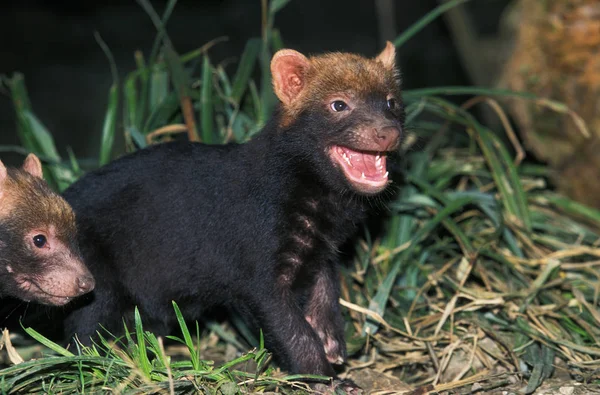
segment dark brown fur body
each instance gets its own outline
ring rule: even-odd
[[[28,301],[33,300],[44,304],[61,305],[73,298],[93,289],[94,283],[93,278],[83,263],[77,244],[77,236],[75,216],[71,208],[64,199],[50,189],[42,178],[41,165],[35,156],[29,155],[22,169],[6,168],[0,161],[0,296],[10,296]]]

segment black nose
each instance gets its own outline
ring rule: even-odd
[[[380,128],[374,129],[373,137],[376,143],[381,147],[381,151],[389,151],[393,150],[398,147],[400,135],[400,131],[397,127],[393,126],[387,126]]]
[[[95,285],[95,281],[93,277],[90,275],[85,275],[78,278],[77,282],[78,280],[79,294],[81,295],[89,292],[93,290]]]

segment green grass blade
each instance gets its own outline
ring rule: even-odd
[[[5,79],[5,83],[10,89],[13,103],[17,117],[17,133],[22,144],[31,151],[38,152],[35,139],[29,130],[25,128],[21,121],[22,113],[26,111],[31,111],[32,107],[24,80],[24,76],[20,73],[16,73],[9,79]]]
[[[173,85],[178,94],[180,100],[183,106],[184,100],[189,100],[190,94],[189,87],[191,86],[190,79],[181,62],[178,55],[172,47],[169,44],[165,49],[165,56],[171,75]],[[186,125],[192,130],[188,130],[188,135],[191,141],[199,141],[198,132],[196,126],[195,120],[192,119],[189,123],[186,119]],[[188,117],[195,117],[193,111],[189,111]]]
[[[218,139],[214,132],[213,107],[213,94],[212,87],[213,89],[212,68],[208,56],[203,57],[201,101],[200,99],[201,108],[202,142],[209,144],[213,144],[218,142]]]
[[[35,148],[31,147],[31,151],[37,154],[40,153],[45,157],[51,158],[53,162],[63,162],[56,149],[52,135],[31,111],[24,111],[18,118],[23,130],[33,138]],[[53,186],[59,191],[63,191],[74,181],[75,177],[69,169],[61,165],[49,165],[44,167],[49,171],[45,173],[45,178],[48,183]]]
[[[403,98],[410,100],[418,100],[429,96],[452,95],[472,95],[479,96],[502,97],[513,97],[530,100],[534,100],[538,98],[535,94],[524,92],[502,89],[482,87],[466,86],[443,86],[441,87],[427,88],[407,90],[403,91]]]
[[[119,98],[117,85],[112,85],[109,91],[108,107],[105,116],[103,125],[101,143],[100,148],[99,165],[102,166],[108,163],[111,158],[112,149],[116,132],[116,121],[118,110],[118,106]]]
[[[137,117],[139,113],[138,102],[139,101],[137,87],[137,78],[131,74],[125,81],[123,89],[124,93],[125,105],[124,114],[124,126],[126,130],[132,127],[135,127],[138,123]]]
[[[164,99],[164,100],[157,105],[149,115],[145,122],[143,131],[145,135],[152,131],[169,123],[180,110],[180,102],[179,98],[175,92],[170,92]]]
[[[548,194],[544,196],[544,199],[550,202],[551,204],[572,215],[584,218],[587,220],[600,225],[600,210],[582,204],[563,196],[555,194]]]
[[[520,179],[514,175],[517,173],[511,161],[502,163],[499,155],[498,148],[501,143],[494,140],[490,132],[485,128],[475,125],[477,131],[476,138],[492,172],[495,183],[502,196],[502,201],[508,213],[512,215],[514,219],[521,221],[527,230],[531,231],[531,224],[525,196],[522,187]],[[508,172],[504,165],[508,165]]]
[[[157,60],[161,44],[163,40],[165,31],[163,29],[159,29],[155,38],[153,44],[151,52],[149,59],[149,64],[154,65]],[[172,13],[177,2],[177,0],[169,0],[166,6],[161,19],[160,20],[160,24],[165,27]],[[148,9],[153,9],[150,3],[144,0],[139,0],[137,1],[144,9],[148,14]]]
[[[16,153],[21,155],[25,157],[32,151],[24,147],[13,145],[0,145],[0,153],[5,152]],[[38,158],[43,162],[54,164],[59,164],[60,162],[56,160],[41,154],[37,154]]]
[[[116,122],[118,110],[117,108],[119,103],[119,93],[118,89],[119,83],[118,78],[118,74],[114,58],[110,50],[106,44],[101,38],[98,33],[95,33],[96,40],[103,51],[109,62],[113,83],[109,91],[108,104],[103,125],[99,158],[99,165],[101,166],[106,164],[110,161],[116,130]]]
[[[68,350],[52,341],[48,339],[36,331],[32,328],[24,328],[25,332],[37,341],[56,353],[65,357],[74,357],[74,354]]]
[[[274,15],[276,13],[288,4],[290,0],[271,0],[269,8],[269,12]]]
[[[152,114],[166,100],[169,95],[169,75],[167,71],[159,68],[160,67],[153,67],[150,77],[149,100],[149,113]],[[145,134],[151,131],[149,130],[144,130]]]
[[[133,118],[135,121],[135,127],[140,131],[143,125],[142,121],[150,110],[147,108],[149,96],[148,94],[150,85],[150,69],[146,65],[142,51],[136,51],[134,57],[137,65],[136,71],[129,73],[128,79],[139,80],[140,90],[136,101],[137,112]]]
[[[413,217],[409,215],[395,215],[386,226],[386,233],[382,244],[389,250],[390,250],[409,241],[415,226],[415,221]],[[421,178],[428,162],[428,157],[422,153],[418,153],[411,156],[411,160],[412,164],[409,173],[413,178]],[[402,200],[410,198],[416,192],[416,188],[410,185],[407,185],[400,190],[400,199]]]
[[[26,124],[25,129],[31,137],[33,144],[29,148],[41,153],[55,161],[61,161],[61,158],[55,145],[54,140],[51,134],[48,130],[31,111],[27,110],[21,114],[23,123]]]
[[[460,228],[450,217],[448,217],[442,220],[442,223],[455,238],[464,249],[464,254],[468,257],[472,256],[475,252],[471,242],[464,232]],[[439,201],[442,205],[447,206],[452,201],[440,191],[436,190],[433,186],[423,180],[412,177],[409,177],[408,180],[419,187],[427,195]],[[472,199],[473,198],[465,196],[464,198]]]
[[[175,311],[176,318],[180,327],[183,337],[184,343],[190,352],[192,364],[195,370],[199,370],[202,368],[198,352],[194,346],[194,343],[182,313],[175,301],[173,301],[172,304]]]
[[[407,263],[420,240],[438,226],[442,221],[458,211],[462,210],[466,206],[472,203],[473,199],[469,197],[463,198],[452,201],[424,224],[411,239],[411,243],[407,249],[395,259],[394,264],[379,287],[375,296],[369,304],[369,309],[383,316],[385,312],[385,308],[389,299],[392,288],[401,269]],[[375,334],[379,326],[368,319],[363,327],[363,333]]]
[[[271,34],[271,44],[273,53],[285,47],[279,30],[277,29],[272,29]]]
[[[133,127],[127,130],[136,146],[141,149],[147,146],[147,143],[145,138],[142,134],[137,128]]]
[[[143,326],[139,310],[136,305],[134,312],[134,321],[136,336],[138,352],[137,353],[137,361],[138,365],[141,369],[146,378],[150,378],[152,367],[148,357],[145,338],[144,333]]]
[[[17,73],[10,79],[3,79],[10,89],[17,121],[17,132],[22,145],[26,148],[25,153],[33,152],[41,158],[45,158],[51,163],[59,164],[63,161],[56,148],[54,140],[51,134],[38,118],[33,114],[24,79],[22,74]],[[60,191],[66,188],[74,178],[72,172],[59,165],[44,166],[47,171],[45,174],[46,181],[52,186]]]
[[[258,120],[258,125],[264,125],[272,112],[278,100],[273,91],[272,86],[272,78],[270,68],[271,53],[268,48],[263,48],[260,59],[261,71],[262,69],[260,96],[260,112]],[[269,46],[263,42],[263,47]]]
[[[393,43],[397,48],[401,46],[428,25],[434,20],[440,16],[445,12],[450,9],[470,0],[452,0],[444,2],[428,13],[411,26],[394,40]]]
[[[247,42],[239,63],[238,68],[233,79],[231,98],[238,106],[248,86],[248,82],[254,70],[261,47],[261,40],[258,38],[250,38]]]
[[[515,200],[519,214],[519,218],[528,232],[531,232],[532,225],[528,202],[522,184],[518,171],[507,149],[500,139],[492,132],[486,128],[481,128],[486,137],[490,139],[491,143],[499,155],[504,167],[515,196]]]
[[[75,178],[76,177],[77,178],[83,174],[83,172],[80,166],[76,156],[74,152],[70,146],[68,146],[67,149],[68,157],[72,172],[73,172]]]
[[[169,70],[172,83],[177,93],[179,98],[182,103],[190,98],[190,94],[189,90],[190,84],[189,76],[183,67],[183,63],[173,46],[169,37],[166,32],[163,20],[161,20],[152,6],[147,0],[138,0],[138,2],[143,8],[151,19],[164,43],[164,55]],[[195,141],[199,141],[198,132],[196,126],[195,120],[191,119],[186,119],[186,124],[189,129],[188,134],[190,140]],[[191,110],[186,116],[193,118],[194,114]],[[174,1],[167,6],[174,6]]]
[[[470,114],[465,110],[445,100],[438,98],[428,98],[433,106],[441,106],[437,109],[443,114],[444,111],[454,114],[451,119],[468,127],[475,132],[475,138],[479,145],[487,162],[496,186],[502,196],[502,201],[507,211],[513,218],[521,221],[525,228],[529,231],[531,228],[531,224],[526,197],[517,170],[502,143],[495,137],[491,131],[483,126]]]

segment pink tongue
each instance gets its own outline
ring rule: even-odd
[[[361,153],[345,148],[344,147],[344,151],[351,162],[354,169],[358,171],[363,173],[368,176],[374,176],[379,173],[376,166],[375,161],[375,155]]]

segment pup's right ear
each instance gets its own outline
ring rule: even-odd
[[[31,153],[26,157],[26,158],[23,164],[22,169],[33,176],[39,178],[43,178],[43,172],[41,163],[37,156]]]
[[[306,85],[306,75],[311,66],[310,61],[302,54],[294,50],[288,49],[284,49],[277,52],[273,57],[271,63],[271,70],[273,82],[274,92],[284,105],[288,105],[292,103]]]

